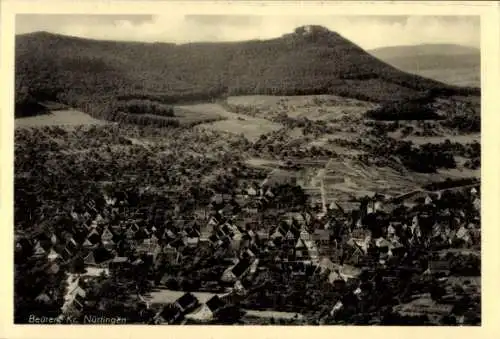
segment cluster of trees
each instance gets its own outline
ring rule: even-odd
[[[65,283],[66,283],[65,277],[66,267],[60,265],[57,273],[53,274],[48,272],[50,265],[46,258],[33,256],[25,251],[16,251],[14,255],[14,323],[27,323],[31,316],[42,317],[51,317],[55,318],[60,314],[60,310],[64,302]],[[46,294],[47,299],[41,298],[42,294]]]
[[[168,117],[174,117],[174,108],[158,102],[149,100],[144,100],[134,99],[132,100],[119,102],[117,109],[122,112],[136,114],[149,114]]]
[[[440,144],[431,144],[431,143],[415,146],[411,141],[399,140],[385,136],[379,136],[378,142],[371,142],[371,140],[360,138],[353,142],[345,140],[334,140],[342,146],[348,146],[364,150],[371,156],[386,159],[393,157],[398,158],[404,166],[413,171],[425,173],[433,173],[440,168],[456,168],[457,165],[453,153],[447,149],[443,149]]]
[[[139,128],[135,127],[130,130],[116,126],[108,126],[91,127],[87,130],[79,129],[68,131],[54,127],[45,129],[17,130],[15,138],[15,179],[16,223],[31,224],[36,216],[45,218],[54,217],[57,209],[65,210],[71,206],[83,205],[88,196],[96,195],[88,191],[106,182],[128,182],[138,188],[150,187],[163,191],[179,192],[178,195],[168,194],[182,210],[186,210],[190,201],[197,201],[201,196],[190,196],[190,187],[196,187],[204,177],[210,177],[211,173],[232,164],[238,167],[239,155],[229,151],[222,145],[214,143],[218,138],[216,133],[199,134],[171,129],[169,133],[163,133],[161,145],[131,145],[130,140]],[[187,145],[192,145],[201,154],[211,154],[210,158],[185,152]],[[214,182],[215,188],[223,189],[225,182]]]
[[[23,117],[34,116],[46,113],[47,109],[39,103],[35,97],[30,93],[28,88],[25,87],[16,89],[15,102],[15,117],[18,118]]]
[[[464,167],[472,170],[476,170],[480,168],[481,166],[481,158],[479,157],[475,157],[475,158],[467,160],[464,164]]]
[[[329,125],[328,121],[324,120],[311,120],[306,117],[295,118],[289,117],[286,113],[282,113],[271,119],[275,122],[280,123],[284,125],[289,129],[297,128],[301,128],[304,136],[311,135],[317,137],[324,134],[334,133],[338,130],[333,126]]]
[[[461,132],[467,133],[480,132],[481,130],[481,119],[480,115],[476,114],[473,115],[466,114],[462,115],[458,115],[448,118],[445,120],[440,122],[442,126],[452,129],[455,129]]]
[[[284,128],[267,134],[262,134],[257,140],[245,147],[245,144],[241,144],[243,151],[257,157],[265,156],[275,159],[285,160],[289,158],[322,158],[335,157],[336,153],[328,148],[314,145],[313,146],[307,145],[310,140],[308,134],[301,138],[292,138],[290,137],[288,128]],[[317,124],[316,126],[325,126],[322,124]]]
[[[115,112],[113,120],[120,123],[133,124],[143,126],[153,126],[162,128],[165,127],[180,127],[181,125],[180,121],[173,118],[169,118],[161,116],[152,115],[146,114],[129,114],[121,112]]]
[[[474,178],[470,178],[456,179],[453,180],[448,178],[444,181],[440,182],[432,183],[423,187],[426,188],[424,189],[433,191],[438,190],[443,190],[455,187],[462,186],[466,186],[470,185],[479,184],[479,180]]]
[[[377,120],[387,120],[391,121],[398,120],[438,120],[443,118],[435,112],[428,102],[421,100],[406,100],[404,101],[386,104],[374,109],[368,111],[364,114],[367,118]]]

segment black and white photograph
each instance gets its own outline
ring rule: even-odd
[[[19,14],[15,16],[13,223],[13,324],[64,325],[263,325],[482,326],[481,297],[481,17],[477,15],[323,15],[163,14],[154,11],[150,14]]]

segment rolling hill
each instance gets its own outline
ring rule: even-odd
[[[16,36],[16,105],[21,112],[24,102],[52,100],[81,108],[100,118],[110,118],[110,107],[115,100],[152,99],[166,103],[177,104],[181,102],[206,101],[229,95],[256,94],[287,95],[332,94],[375,102],[388,102],[426,97],[430,91],[460,94],[479,93],[479,89],[461,88],[404,72],[379,60],[337,33],[318,26],[305,26],[276,39],[223,43],[195,43],[183,44],[124,42],[95,40],[72,37],[43,32]]]
[[[368,51],[373,55],[385,62],[393,66],[406,72],[412,73],[454,85],[480,87],[480,50],[476,48],[458,45],[448,44],[424,44],[413,46],[403,46],[385,47]]]

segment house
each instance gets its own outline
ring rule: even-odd
[[[182,314],[186,314],[190,312],[196,308],[198,305],[199,307],[199,302],[197,298],[192,294],[188,292],[175,301],[174,305],[180,310]]]
[[[365,242],[361,244],[356,243],[352,238],[345,244],[349,246],[345,248],[343,255],[342,256],[340,264],[344,264],[344,263],[352,265],[359,265],[363,259],[367,252],[368,248],[368,244]]]
[[[111,260],[115,257],[115,253],[104,247],[98,247],[91,252],[93,255],[95,263],[98,267],[107,267],[110,260]]]
[[[55,248],[51,248],[50,252],[48,253],[47,257],[49,261],[53,261],[58,260],[61,256],[53,249]]]
[[[42,246],[40,242],[41,241],[37,241],[34,247],[34,256],[39,257],[45,256],[47,254],[45,250]]]
[[[256,233],[256,235],[260,240],[265,241],[269,240],[270,236],[268,232],[261,230],[257,230]]]
[[[27,238],[23,236],[20,237],[16,236],[16,251],[18,251],[26,253],[31,253],[33,250],[33,245],[31,241]]]
[[[253,187],[250,187],[246,189],[246,195],[253,197],[257,195],[258,194],[257,190]]]
[[[180,309],[174,304],[169,304],[167,305],[166,305],[156,314],[154,318],[154,322],[157,324],[172,324],[176,322],[180,319],[182,318],[182,313]]]
[[[472,196],[473,195],[474,196],[478,194],[478,189],[477,191],[476,187],[472,187],[474,188],[471,188],[470,192]]]
[[[78,246],[78,245],[74,238],[72,237],[70,237],[67,242],[66,244],[66,248],[72,252],[75,252],[77,250]]]
[[[76,211],[71,211],[71,212],[70,214],[74,221],[75,219],[75,221],[79,220],[79,216],[78,213],[74,212]]]
[[[46,266],[45,271],[47,274],[57,274],[60,270],[60,266],[58,262],[57,261],[53,261]]]
[[[35,299],[35,301],[41,303],[45,304],[49,304],[52,300],[47,294],[47,293],[42,292],[42,293],[38,295]]]
[[[97,266],[93,253],[93,251],[90,251],[86,257],[84,259],[84,264],[87,266]]]
[[[101,239],[103,242],[103,243],[107,242],[112,241],[114,236],[113,234],[107,226],[103,231],[101,235]]]
[[[336,314],[343,309],[344,306],[342,302],[339,300],[333,307],[330,312],[330,316],[335,317]]]
[[[96,229],[92,229],[88,236],[87,237],[84,243],[87,243],[87,246],[94,246],[98,244],[101,240],[101,237]]]
[[[58,242],[58,236],[57,238],[56,234],[53,233],[50,238],[52,245],[56,245]]]
[[[226,302],[222,300],[219,296],[215,295],[205,303],[201,305],[198,309],[191,313],[186,315],[185,318],[190,320],[202,322],[213,320],[219,310],[226,306]]]
[[[105,203],[109,206],[115,206],[117,202],[117,199],[113,197],[111,197],[107,195],[104,196],[105,200]]]
[[[473,206],[476,211],[480,212],[481,210],[481,199],[479,197],[475,197],[473,201]]]
[[[243,260],[238,260],[238,262],[233,266],[228,268],[223,274],[221,278],[221,281],[226,282],[234,282],[237,280],[242,278],[245,273],[247,273],[251,266],[252,262],[250,259],[241,259]]]
[[[67,248],[66,246],[61,253],[60,253],[62,261],[65,262],[67,262],[74,258],[75,253]]]
[[[332,269],[328,268],[327,270],[326,268],[326,273],[328,273],[328,280],[330,284],[332,284],[340,282],[344,282],[348,279],[341,274],[339,267],[335,267]]]
[[[447,260],[441,260],[437,259],[439,260],[429,260],[428,265],[427,271],[434,274],[437,273],[441,273],[447,275],[450,273],[450,262]]]
[[[159,244],[159,238],[154,234],[152,234],[150,239],[152,247],[153,246],[155,246]]]
[[[130,262],[128,257],[115,257],[110,261],[108,266],[110,270],[111,269],[119,269],[127,266]]]
[[[461,225],[459,229],[457,231],[455,236],[458,241],[461,241],[467,244],[471,242],[471,238],[469,230],[463,225]]]
[[[62,313],[78,313],[82,311],[84,306],[84,299],[86,296],[86,291],[82,287],[80,278],[77,278],[69,282],[69,284],[65,298],[65,301],[62,307]]]
[[[217,235],[216,233],[209,236],[208,240],[212,245],[216,246],[220,246],[220,245],[222,242],[218,234]]]
[[[92,248],[97,246],[97,242],[96,244],[94,244],[88,239],[85,239],[85,240],[82,245],[83,247],[87,249]]]

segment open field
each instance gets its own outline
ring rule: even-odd
[[[255,95],[251,96],[232,96],[227,99],[227,104],[234,109],[239,110],[247,111],[258,116],[272,116],[282,112],[286,113],[289,117],[296,118],[306,117],[311,120],[337,120],[343,117],[358,118],[369,109],[373,108],[377,105],[368,102],[331,95],[284,96]]]
[[[175,116],[173,119],[177,120],[182,125],[186,125],[190,126],[198,124],[207,123],[220,120],[226,119],[219,111],[215,109],[211,109],[210,107],[199,109],[191,109],[191,106],[177,106],[175,109]]]
[[[201,114],[218,115],[225,119],[223,120],[212,122],[204,123],[197,126],[199,128],[204,128],[213,130],[233,133],[238,134],[242,134],[250,140],[255,140],[263,134],[278,130],[282,127],[280,124],[272,122],[266,119],[252,117],[230,112],[226,110],[218,104],[202,104],[179,106],[182,110],[187,112],[189,111]]]
[[[177,291],[165,289],[162,289],[157,291],[153,291],[148,299],[153,304],[163,304],[174,303],[178,299],[183,296],[186,292],[182,291]],[[206,292],[193,292],[192,294],[197,298],[200,303],[204,303],[211,299],[213,296],[217,295],[221,296],[224,294],[218,294]]]
[[[15,119],[15,128],[25,128],[49,126],[57,126],[55,125],[64,126],[91,125],[101,125],[106,123],[105,121],[96,119],[85,113],[74,109],[68,110],[60,110],[54,111],[49,114]]]

